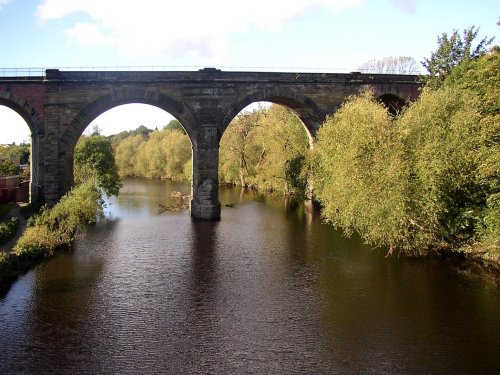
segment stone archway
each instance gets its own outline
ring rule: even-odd
[[[326,117],[326,113],[319,108],[311,99],[288,90],[277,87],[273,89],[261,91],[251,94],[231,105],[225,112],[222,118],[223,133],[234,118],[246,107],[251,104],[257,102],[269,102],[287,107],[290,110],[298,117],[311,137],[315,136],[317,130]]]
[[[182,104],[173,99],[154,91],[142,90],[127,90],[116,90],[111,93],[98,98],[83,108],[78,113],[71,121],[65,132],[60,137],[61,142],[60,144],[61,148],[60,155],[63,156],[60,161],[62,168],[60,169],[61,179],[64,185],[61,187],[63,191],[68,191],[71,187],[73,183],[73,162],[74,150],[79,138],[90,123],[100,115],[107,111],[122,105],[138,103],[150,105],[161,109],[175,117],[182,125],[191,141],[191,144],[194,145],[196,138],[193,134],[193,128],[190,121],[192,116],[185,109]]]

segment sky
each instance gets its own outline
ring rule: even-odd
[[[249,1],[227,0],[14,0],[0,0],[0,76],[26,73],[27,68],[37,73],[46,68],[71,68],[94,69],[101,67],[161,67],[165,70],[196,70],[203,67],[216,67],[223,70],[235,70],[348,72],[358,70],[359,66],[369,60],[392,56],[409,56],[420,62],[437,48],[437,36],[474,25],[480,28],[480,37],[494,35],[496,44],[500,43],[500,27],[496,26],[500,15],[499,0],[255,0]],[[150,128],[161,127],[172,119],[170,115],[154,107],[135,104],[115,108],[101,115],[89,127],[97,123],[106,135],[144,125]],[[18,143],[29,138],[29,128],[19,115],[4,106],[0,106],[0,143]]]

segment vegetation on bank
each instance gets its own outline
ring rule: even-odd
[[[98,188],[104,192],[107,196],[118,195],[121,185],[114,154],[111,143],[109,139],[100,135],[97,130],[90,136],[82,136],[75,149],[74,162],[74,178],[76,185],[90,180],[94,187]]]
[[[123,177],[142,177],[162,179],[170,179],[176,181],[187,180],[191,180],[192,172],[192,149],[190,140],[178,122],[174,120],[163,129],[147,133],[143,133],[135,134],[113,141],[116,161],[119,175]]]
[[[459,250],[496,264],[500,262],[500,55],[497,49],[473,59],[465,59],[445,76],[424,88],[418,100],[393,119],[369,90],[349,99],[335,115],[327,120],[319,132],[313,159],[315,194],[323,206],[322,214],[325,220],[349,233],[353,231],[359,232],[368,243],[388,247],[390,252],[397,249],[409,255],[424,255],[434,250]]]
[[[0,222],[0,245],[5,244],[11,240],[15,235],[19,226],[19,221],[17,217],[12,217],[8,220],[3,222]]]
[[[309,140],[305,128],[298,118],[287,108],[273,104],[270,108],[262,108],[252,112],[240,114],[229,126],[221,139],[220,145],[219,180],[223,183],[249,187],[266,191],[276,191],[286,194],[304,194],[307,186],[309,171],[308,155],[309,151]]]
[[[96,221],[102,214],[103,203],[102,193],[109,195],[117,194],[121,185],[118,176],[110,141],[98,134],[94,134],[88,137],[83,137],[77,146],[75,152],[75,172],[77,184],[74,188],[61,198],[57,204],[50,208],[43,206],[38,214],[31,216],[28,221],[28,226],[9,254],[0,253],[0,287],[6,286],[8,282],[44,258],[51,256],[59,249],[69,247],[74,240],[77,233]],[[30,214],[31,207],[26,213]]]
[[[57,249],[69,246],[75,238],[76,233],[95,221],[102,212],[100,191],[90,182],[86,182],[75,187],[62,198],[56,205],[49,209],[44,207],[39,215],[33,216],[29,221],[25,232],[15,245],[11,254],[0,253],[0,286],[7,282],[44,258],[53,255]]]

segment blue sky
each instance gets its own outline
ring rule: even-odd
[[[499,1],[487,0],[257,0],[250,1],[224,0],[199,1],[141,0],[0,0],[0,75],[7,75],[1,68],[44,67],[154,66],[197,67],[209,66],[229,69],[250,67],[275,68],[279,70],[313,70],[318,69],[335,72],[347,72],[355,70],[365,61],[388,56],[410,56],[420,61],[436,49],[437,35],[474,25],[480,26],[480,36],[495,36],[498,44],[500,28],[496,24],[500,15]],[[136,127],[141,124],[152,128],[161,126],[171,118],[160,111],[149,111],[138,105],[125,109],[115,109],[107,114],[108,119],[97,121],[105,134]],[[19,142],[30,133],[27,126],[18,125],[19,120],[4,107],[0,107],[0,143]]]

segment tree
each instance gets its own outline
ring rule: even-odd
[[[403,56],[397,57],[385,57],[380,59],[376,59],[366,62],[359,66],[359,70],[364,73],[394,74],[418,74],[419,70],[417,62],[413,57]]]
[[[256,172],[256,178],[260,187],[267,190],[279,190],[286,194],[293,193],[304,194],[306,189],[308,168],[306,161],[309,144],[306,130],[298,118],[288,108],[278,105],[272,105],[267,111],[262,123],[257,129],[255,138],[262,151],[259,163],[255,166]]]
[[[325,220],[349,234],[356,230],[368,243],[386,246],[391,250],[398,248],[410,251],[414,245],[411,236],[407,233],[411,230],[406,213],[406,201],[408,194],[408,167],[404,157],[404,150],[397,138],[397,134],[389,114],[384,106],[378,102],[372,91],[366,91],[359,95],[348,99],[334,116],[328,118],[318,132],[318,140],[313,151],[315,196],[323,204],[322,215]]]
[[[139,135],[131,136],[125,138],[116,145],[115,149],[116,161],[118,168],[120,176],[136,176],[136,161],[138,154],[139,150],[141,146],[145,141],[143,137]]]
[[[257,127],[261,125],[260,118],[265,114],[261,111],[252,111],[254,112],[244,113],[240,115],[232,121],[221,140],[220,159],[220,176],[222,181],[228,183],[233,183],[237,180],[242,187],[247,187],[255,182],[255,168],[264,152],[252,141]]]
[[[20,173],[20,169],[18,165],[14,164],[11,160],[7,159],[3,161],[0,160],[0,176],[8,176],[17,175]]]
[[[451,72],[453,68],[461,63],[475,59],[483,55],[488,51],[487,48],[493,41],[495,37],[489,38],[485,37],[478,42],[474,49],[473,44],[479,32],[479,28],[472,26],[463,30],[463,35],[462,37],[456,29],[450,36],[444,32],[438,39],[438,49],[432,53],[430,58],[425,58],[421,63],[426,68],[429,73],[427,80],[428,85],[435,87],[440,87],[447,75]]]
[[[250,186],[270,191],[276,190],[285,193],[305,193],[308,167],[306,162],[309,143],[306,132],[303,125],[291,111],[284,107],[277,105],[270,106],[272,107],[241,114],[234,120],[225,132],[221,140],[219,176],[222,182],[238,184],[244,187]]]
[[[479,131],[480,145],[475,151],[474,155],[477,161],[477,178],[484,194],[481,201],[474,203],[479,206],[481,224],[477,224],[477,230],[481,238],[481,244],[489,246],[500,243],[500,49],[492,49],[492,52],[455,68],[445,80],[444,87],[467,93],[469,101],[474,103],[481,114]]]
[[[183,127],[179,121],[175,119],[173,119],[166,125],[165,125],[163,129],[166,130],[173,130],[181,132],[185,134],[187,134],[186,133]]]
[[[95,186],[101,188],[105,194],[109,196],[114,195],[118,195],[121,185],[111,143],[106,137],[98,135],[93,135],[86,137],[82,137],[76,147],[74,156],[75,168],[75,181],[80,182],[88,180],[93,181]]]

